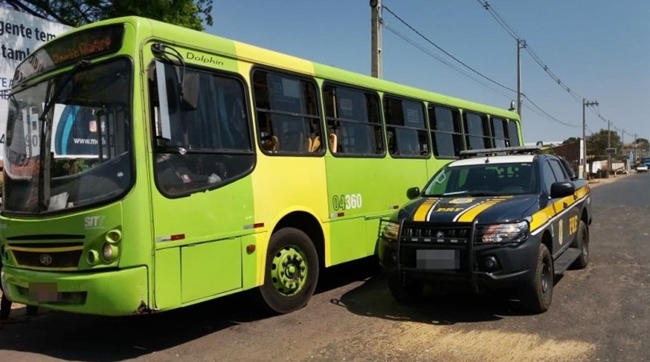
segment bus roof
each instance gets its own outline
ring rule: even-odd
[[[177,45],[198,49],[206,52],[244,60],[253,63],[300,73],[313,75],[313,76],[364,88],[368,88],[413,98],[426,100],[433,103],[440,103],[452,105],[461,109],[481,111],[496,116],[512,119],[519,119],[518,114],[514,111],[491,106],[454,97],[398,83],[377,78],[308,60],[276,51],[219,36],[151,19],[133,16],[109,19],[86,25],[73,29],[60,37],[90,28],[105,24],[122,23],[130,23],[136,29],[157,38],[173,40]],[[180,39],[192,39],[184,44]],[[146,34],[143,38],[150,38]],[[208,46],[202,44],[211,44]]]

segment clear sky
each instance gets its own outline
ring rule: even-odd
[[[529,50],[521,50],[522,91],[526,96],[522,112],[525,142],[558,141],[582,135],[582,98],[600,103],[586,109],[587,135],[607,128],[607,119],[627,144],[635,135],[650,139],[650,0],[487,0],[492,9],[518,37],[526,41]],[[382,18],[383,78],[437,92],[505,108],[516,98],[517,41],[478,0],[382,0],[384,7]],[[370,74],[370,9],[368,0],[215,0],[213,9],[214,25],[206,28],[207,32],[353,71]],[[445,51],[498,85],[478,75],[446,55],[401,22],[391,12]],[[549,68],[547,73],[533,57]]]

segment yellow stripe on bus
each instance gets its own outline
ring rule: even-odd
[[[418,207],[413,218],[414,221],[426,221],[426,216],[431,208],[438,200],[436,199],[427,199]]]

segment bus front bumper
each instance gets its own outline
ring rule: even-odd
[[[112,316],[119,316],[141,314],[149,311],[148,298],[147,268],[143,266],[134,268],[102,272],[82,273],[47,272],[21,269],[4,266],[1,275],[0,280],[7,296],[11,301],[23,304],[48,308],[54,310],[77,313]]]

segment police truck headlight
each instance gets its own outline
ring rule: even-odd
[[[516,223],[494,224],[485,228],[481,239],[483,243],[501,243],[520,242],[528,238],[529,234],[529,222],[524,220]]]
[[[386,222],[383,226],[382,231],[381,229],[380,236],[385,239],[392,241],[396,241],[398,237],[400,229],[400,224],[395,222]]]

